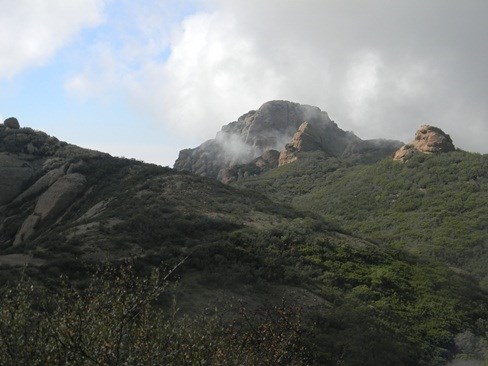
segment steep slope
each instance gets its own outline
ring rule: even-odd
[[[482,319],[487,316],[487,296],[469,276],[457,273],[440,264],[419,259],[402,251],[385,248],[346,234],[317,217],[274,202],[262,194],[225,185],[215,180],[131,160],[116,158],[63,143],[42,133],[27,129],[1,131],[0,152],[9,159],[3,169],[28,169],[29,177],[4,183],[16,189],[3,198],[0,258],[1,281],[12,280],[22,272],[25,262],[30,264],[24,272],[38,280],[49,283],[48,279],[63,273],[81,281],[86,279],[86,264],[132,257],[141,270],[162,263],[170,267],[185,257],[184,265],[179,269],[180,287],[176,290],[181,308],[191,313],[241,302],[252,308],[284,301],[303,308],[304,324],[315,326],[307,333],[318,364],[379,365],[441,365],[453,354],[462,350],[456,348],[455,336],[467,331],[478,341],[484,331]],[[279,168],[294,167],[299,161]]]
[[[319,150],[330,156],[340,156],[345,155],[360,158],[367,155],[369,159],[380,158],[390,155],[401,146],[402,142],[392,141],[376,140],[372,143],[363,141],[351,132],[343,131],[329,118],[328,114],[317,107],[284,101],[271,101],[264,104],[256,111],[251,111],[243,115],[236,121],[224,126],[215,139],[207,141],[197,148],[182,150],[174,165],[175,170],[186,171],[228,182],[237,180],[242,176],[254,175],[268,170],[274,166],[257,167],[252,161],[274,150],[281,151],[279,161],[281,165],[295,160],[297,152]]]

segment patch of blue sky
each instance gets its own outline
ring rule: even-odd
[[[158,36],[157,32],[152,35],[145,34],[132,18],[138,15],[130,13],[142,7],[144,12],[161,11],[161,22],[167,22],[168,27],[178,24],[186,17],[202,10],[201,1],[122,1],[107,1],[105,11],[104,22],[95,27],[84,29],[42,66],[30,68],[8,80],[0,80],[0,113],[1,117],[16,116],[22,125],[45,131],[63,140],[83,146],[92,146],[109,150],[111,146],[127,146],[127,156],[156,161],[157,157],[152,158],[131,156],[131,150],[135,155],[143,146],[155,150],[164,145],[180,145],[181,141],[171,138],[163,123],[156,123],[148,121],[125,100],[125,96],[115,88],[108,88],[103,93],[83,98],[75,97],[66,92],[65,84],[69,77],[84,70],[97,44],[104,44],[116,53],[124,49],[126,40],[146,42],[145,36]],[[159,48],[159,52],[150,55],[152,62],[163,63],[171,53],[168,46]],[[124,67],[128,70],[136,70],[144,60],[133,60],[129,59]],[[153,14],[157,22],[159,14]],[[131,149],[131,144],[137,148]]]

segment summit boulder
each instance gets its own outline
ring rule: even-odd
[[[6,128],[15,129],[19,129],[20,127],[20,125],[17,119],[18,118],[13,117],[9,117],[4,121],[4,125]]]
[[[440,153],[454,151],[455,147],[450,136],[439,128],[428,125],[422,125],[415,135],[415,139],[402,147],[395,153],[394,160],[406,161],[414,152],[419,152],[427,154]]]

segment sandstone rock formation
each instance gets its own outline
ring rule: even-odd
[[[85,177],[81,174],[87,161],[93,161],[110,155],[77,147],[58,140],[44,133],[27,128],[16,129],[4,127],[0,129],[0,245],[20,244],[37,232],[39,228],[43,228],[59,220],[70,211],[71,206],[85,190],[87,185]]]
[[[243,115],[236,121],[224,126],[214,139],[205,142],[196,148],[182,150],[174,165],[175,170],[187,171],[200,175],[215,178],[227,183],[249,176],[259,174],[274,167],[296,161],[300,152],[321,151],[328,156],[341,157],[355,160],[360,159],[373,162],[392,155],[403,143],[397,141],[379,140],[363,141],[351,132],[343,131],[329,118],[328,114],[316,107],[285,101],[271,101],[264,104],[256,111],[251,111]],[[272,151],[280,151],[278,159],[270,158],[277,155]]]
[[[50,187],[50,186],[66,173],[64,167],[50,170],[40,178],[32,185],[19,195],[14,201],[22,201],[40,194]]]
[[[39,215],[42,220],[49,220],[58,217],[74,200],[84,188],[86,184],[86,179],[82,174],[76,173],[68,174],[62,177],[49,187],[47,191],[43,193],[37,202],[34,213]]]
[[[439,128],[428,125],[422,125],[418,131],[416,132],[414,141],[401,147],[394,155],[394,160],[399,160],[403,161],[407,160],[410,156],[416,152],[426,153],[427,154],[447,152],[456,150],[449,135],[445,133]]]
[[[11,118],[7,118],[4,122],[4,126],[7,128],[14,129],[19,129],[20,127],[20,125],[18,121],[15,117],[9,117]]]
[[[46,221],[51,221],[59,216],[70,206],[85,187],[86,183],[85,177],[78,173],[64,175],[57,180],[43,193],[37,201],[34,211],[24,222],[15,239],[14,245],[20,244],[33,234],[36,227],[39,223]]]
[[[323,124],[316,120],[312,119],[301,124],[297,132],[295,133],[291,142],[287,144],[280,154],[279,162],[279,166],[293,162],[297,159],[296,153],[300,152],[315,151],[322,151],[331,156],[341,156],[348,146],[353,143],[361,141],[357,136],[350,132],[346,132],[337,127],[336,123],[327,124]]]
[[[317,107],[284,101],[272,101],[264,104],[256,111],[251,111],[243,115],[236,121],[224,126],[214,139],[206,142],[194,149],[182,150],[174,165],[174,169],[192,172],[201,175],[221,179],[226,169],[239,165],[247,164],[269,150],[281,150],[291,139],[298,128],[304,121],[313,119],[325,124],[333,124],[326,112],[322,111]]]

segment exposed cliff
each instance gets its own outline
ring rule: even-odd
[[[303,122],[309,120],[315,120],[322,125],[335,125],[330,119],[327,113],[316,107],[285,101],[271,101],[264,104],[256,111],[251,111],[243,115],[236,121],[224,126],[214,139],[206,142],[194,149],[188,149],[181,151],[179,156],[174,165],[174,169],[189,171],[204,176],[222,179],[226,169],[236,166],[249,163],[269,150],[282,150],[286,144],[291,140],[294,134]]]
[[[280,151],[279,165],[292,162],[297,158],[296,154],[300,152],[315,151],[320,150],[331,156],[340,157],[346,153],[347,157],[373,151],[382,158],[391,154],[402,145],[398,142],[378,140],[374,143],[364,142],[351,132],[343,131],[329,118],[328,114],[317,107],[284,101],[271,101],[264,104],[256,111],[251,111],[243,115],[236,121],[224,126],[214,139],[205,142],[197,148],[182,150],[174,165],[174,169],[187,171],[228,182],[236,180],[245,175],[254,175],[271,167],[273,164],[265,164],[265,168],[256,169],[255,161],[269,161],[263,154],[271,150]]]

